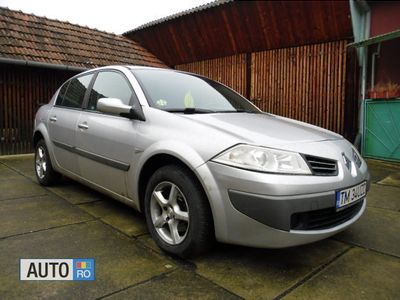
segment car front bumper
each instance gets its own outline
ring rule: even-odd
[[[356,185],[367,180],[369,188],[369,174],[364,161],[356,176],[349,176],[340,163],[338,176],[285,175],[261,173],[235,168],[210,161],[201,166],[197,170],[209,199],[213,214],[216,237],[218,241],[249,246],[271,248],[281,248],[304,244],[329,237],[345,229],[362,216],[366,206],[366,198],[354,204],[350,217],[345,218],[338,222],[315,230],[298,230],[293,225],[293,215],[303,213],[335,210],[335,192]]]

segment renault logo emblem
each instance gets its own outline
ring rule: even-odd
[[[344,153],[342,153],[342,157],[345,165],[346,165],[347,169],[349,169],[350,171],[351,162]]]

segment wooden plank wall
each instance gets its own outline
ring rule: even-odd
[[[236,91],[243,95],[246,95],[246,76],[246,54],[237,55],[224,57],[220,58],[201,61],[180,65],[175,66],[175,69],[194,73],[199,74],[218,81],[232,88]]]
[[[176,69],[197,73],[222,82],[247,97],[259,107],[265,111],[307,122],[350,136],[349,128],[344,128],[344,123],[348,127],[355,122],[355,113],[349,104],[351,99],[346,100],[347,109],[345,111],[345,94],[352,90],[347,81],[352,78],[346,78],[346,41],[334,42],[258,52],[249,54],[244,54],[196,62],[175,66]],[[40,103],[47,103],[60,84],[76,73],[55,70],[0,64],[0,155],[24,153],[32,152],[32,136],[33,118]]]
[[[34,68],[22,66],[0,64],[0,155],[28,153],[33,151],[32,146],[33,122],[35,113],[42,103],[47,103],[61,83],[76,73],[72,72],[60,71],[50,69]]]
[[[346,41],[340,41],[321,44],[311,45],[252,53],[251,86],[250,99],[256,103],[260,108],[271,113],[292,118],[317,125],[341,133],[343,132],[344,118],[346,59]]]
[[[346,41],[333,42],[280,49],[251,53],[251,59],[247,61],[250,66],[246,67],[246,54],[239,55],[203,61],[176,66],[176,69],[198,73],[219,81],[231,87],[249,98],[255,104],[264,111],[283,116],[292,118],[320,126],[344,134],[344,121],[346,66]]]

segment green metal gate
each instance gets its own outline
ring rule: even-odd
[[[400,161],[400,100],[366,100],[364,110],[364,128],[363,151],[363,156],[368,157],[395,161]]]

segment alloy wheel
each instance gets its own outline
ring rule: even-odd
[[[165,242],[171,245],[176,245],[182,243],[186,237],[188,232],[190,223],[188,203],[182,191],[174,184],[170,182],[165,181],[158,184],[153,191],[150,202],[150,211],[152,222],[157,233]]]
[[[39,179],[43,179],[46,175],[47,167],[47,161],[46,152],[44,148],[44,147],[41,146],[37,148],[36,153],[35,161],[36,165],[36,172]]]

